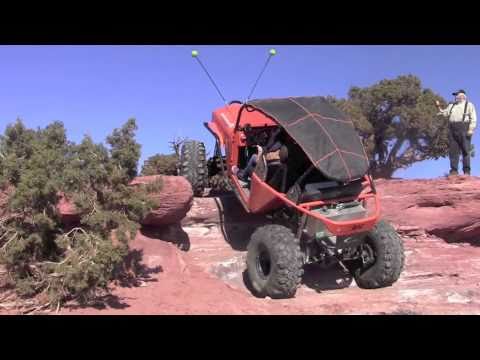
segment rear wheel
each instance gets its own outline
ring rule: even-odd
[[[280,225],[267,225],[257,229],[253,234],[248,246],[247,261],[247,271],[252,289],[257,296],[262,297],[268,296],[272,298],[290,298],[294,296],[299,285],[303,274],[303,257],[300,248],[299,242],[288,228]]]
[[[207,167],[205,146],[202,142],[194,141],[187,141],[183,143],[180,155],[179,175],[185,177],[191,184],[195,196],[201,196],[203,193],[207,183]]]
[[[359,250],[360,254],[360,258],[355,260],[345,261],[344,264],[354,277],[357,284],[360,288],[370,289],[379,288],[390,286],[397,281],[404,267],[404,254],[403,241],[392,226],[381,219],[377,224],[369,233],[365,239]]]

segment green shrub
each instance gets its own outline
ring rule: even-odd
[[[177,176],[177,168],[178,158],[176,154],[171,154],[167,155],[161,154],[157,154],[150,157],[144,162],[141,173],[143,176],[156,175],[168,175]]]
[[[43,129],[32,130],[25,127],[20,119],[7,127],[4,135],[0,139],[0,184],[12,184],[15,190],[9,195],[7,215],[0,224],[0,263],[4,265],[15,285],[19,295],[28,296],[44,293],[48,295],[52,306],[57,306],[66,300],[74,298],[84,302],[94,298],[99,289],[107,290],[108,282],[121,275],[122,264],[129,251],[128,244],[135,236],[141,220],[151,209],[153,205],[148,199],[146,190],[133,190],[128,184],[135,175],[141,147],[135,140],[136,122],[131,118],[122,128],[116,129],[107,138],[108,148],[101,144],[96,144],[86,135],[80,144],[75,144],[67,140],[65,128],[61,122],[55,122]],[[80,223],[74,228],[67,231],[62,223],[57,208],[60,193],[64,193],[73,201],[82,214]]]

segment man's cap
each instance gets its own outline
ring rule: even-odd
[[[466,94],[465,90],[461,89],[460,90],[456,90],[458,91],[452,93],[452,95],[456,95],[455,96],[461,93],[465,94],[466,96]]]

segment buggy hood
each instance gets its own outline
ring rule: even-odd
[[[368,159],[359,136],[354,127],[352,121],[347,119],[345,115],[332,105],[323,97],[293,97],[277,99],[251,100],[247,103],[274,120],[298,143],[315,167],[329,179],[343,183],[347,183],[362,178],[368,171],[369,164]]]

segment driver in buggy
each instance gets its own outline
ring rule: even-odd
[[[252,155],[244,169],[238,169],[237,165],[232,168],[233,173],[237,176],[240,181],[248,182],[256,166],[259,159],[265,154],[265,158],[268,167],[271,164],[277,164],[280,162],[284,162],[287,156],[287,148],[280,139],[279,135],[282,130],[281,128],[277,128],[274,132],[265,146],[256,145],[257,153]]]

